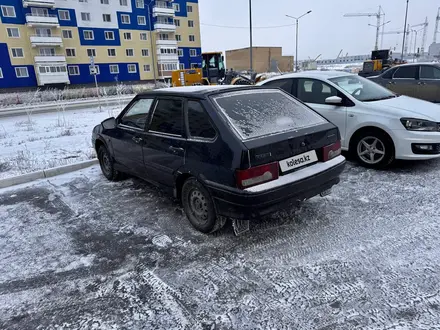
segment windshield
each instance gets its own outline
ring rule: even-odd
[[[227,93],[214,97],[214,101],[226,116],[228,120],[240,137],[244,140],[295,129],[299,129],[326,123],[325,119],[313,111],[297,101],[284,92],[277,90],[249,90]]]
[[[372,81],[362,77],[354,75],[348,75],[350,76],[345,76],[328,79],[332,82],[339,86],[358,100],[364,102],[381,100],[396,97],[396,94],[377,84]]]

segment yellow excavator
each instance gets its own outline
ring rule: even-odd
[[[261,75],[254,74],[249,78],[233,70],[226,70],[224,62],[224,57],[222,52],[207,52],[202,54],[202,68],[197,68],[178,70],[172,72],[172,87],[202,85],[215,85],[219,84],[228,85],[252,85],[261,80],[263,76]]]

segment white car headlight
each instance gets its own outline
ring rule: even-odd
[[[401,118],[400,120],[403,125],[407,130],[414,131],[423,131],[440,132],[440,124],[435,122],[420,119],[408,118]]]

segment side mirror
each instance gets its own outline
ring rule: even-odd
[[[326,104],[335,105],[341,105],[343,100],[342,99],[341,97],[336,96],[333,96],[326,98],[325,101]]]
[[[113,117],[107,119],[102,122],[102,126],[106,129],[112,129],[116,127],[117,126],[116,119]]]

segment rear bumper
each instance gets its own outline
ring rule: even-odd
[[[339,156],[334,159],[325,163],[319,163],[280,177],[279,179],[244,190],[221,185],[209,181],[205,183],[213,198],[217,211],[219,215],[242,220],[252,220],[271,213],[295,203],[315,196],[329,189],[339,183],[339,177],[345,166],[345,157]]]

